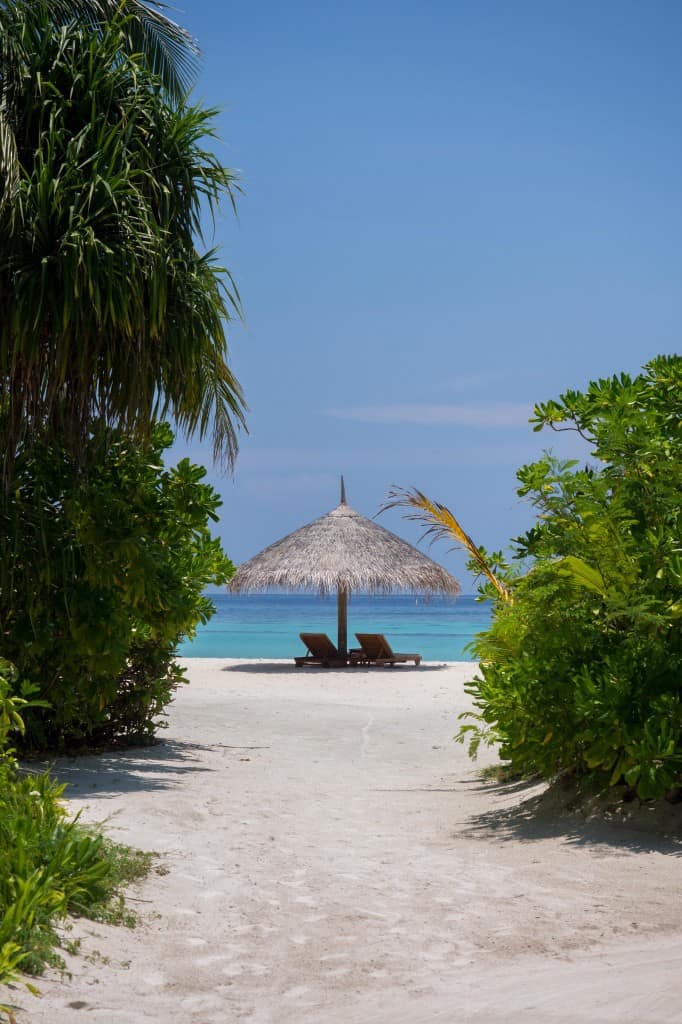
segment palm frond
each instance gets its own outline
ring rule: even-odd
[[[4,105],[0,100],[0,181],[2,189],[0,196],[0,208],[12,209],[18,195],[20,169],[15,135],[7,116]]]
[[[0,403],[8,412],[8,449],[35,433],[58,430],[71,450],[79,450],[94,418],[142,437],[155,417],[170,414],[189,434],[212,435],[217,456],[229,466],[236,456],[238,431],[245,428],[243,394],[227,362],[226,325],[240,313],[239,294],[232,276],[215,262],[215,254],[196,251],[201,215],[210,214],[226,195],[232,203],[239,188],[234,174],[203,147],[212,136],[214,111],[169,102],[147,65],[133,57],[121,59],[121,23],[106,23],[98,33],[70,22],[55,32],[53,10],[38,2],[15,35],[15,88],[7,91],[6,133],[0,105],[0,155],[3,195],[0,205],[0,300],[6,313],[0,320]],[[6,83],[0,78],[0,99]]]
[[[144,54],[152,72],[160,78],[174,101],[179,101],[189,90],[195,81],[200,55],[198,43],[188,32],[164,14],[170,6],[157,0],[151,3],[140,0],[50,0],[50,14],[56,26],[76,22],[94,29],[116,19],[125,18],[125,30],[128,42],[128,54]]]
[[[432,500],[417,489],[406,489],[392,487],[388,495],[388,500],[381,506],[380,513],[395,508],[414,510],[405,515],[406,519],[424,524],[427,528],[422,538],[429,538],[432,543],[438,540],[455,540],[457,544],[463,547],[476,564],[479,570],[490,582],[503,600],[509,601],[511,596],[509,589],[495,575],[479,548],[472,539],[464,530],[452,512],[446,506]]]

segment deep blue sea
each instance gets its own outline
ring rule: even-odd
[[[287,659],[306,652],[298,634],[302,632],[326,632],[337,643],[336,598],[324,599],[314,595],[278,593],[241,595],[222,594],[210,595],[217,609],[216,614],[205,626],[200,626],[195,640],[182,645],[179,652],[182,657],[255,658]],[[488,627],[491,617],[489,605],[480,603],[470,596],[462,596],[455,599],[417,597],[403,594],[382,596],[352,594],[348,605],[348,646],[356,646],[354,632],[384,633],[395,651],[419,652],[426,661],[472,660],[472,655],[464,649],[477,632]]]

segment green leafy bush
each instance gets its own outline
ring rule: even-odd
[[[472,646],[482,668],[469,689],[477,709],[472,722],[463,726],[458,738],[471,740],[472,753],[481,741],[499,743],[501,757],[522,773],[537,772],[549,778],[568,771],[601,787],[624,783],[641,798],[658,798],[682,785],[682,427],[682,357],[658,357],[634,379],[625,374],[590,383],[585,392],[569,391],[557,400],[536,406],[534,428],[575,429],[591,444],[591,457],[587,466],[547,457],[518,471],[519,495],[530,499],[539,513],[535,526],[516,542],[516,556],[529,571],[504,574],[512,599],[503,601],[489,583],[481,590],[496,603],[493,624]]]
[[[21,974],[40,975],[46,964],[60,963],[55,948],[61,944],[54,925],[68,913],[100,919],[117,920],[121,918],[116,889],[123,883],[148,871],[150,857],[111,843],[76,820],[69,821],[60,800],[64,789],[46,774],[28,775],[20,773],[10,742],[11,734],[24,731],[22,715],[31,707],[31,702],[10,694],[10,687],[17,686],[18,674],[15,667],[0,658],[0,852],[0,986],[18,981]],[[12,1021],[12,1011],[0,994],[0,1017],[4,1011]]]
[[[178,642],[211,616],[215,608],[202,592],[208,583],[224,583],[235,570],[208,529],[221,502],[215,491],[202,481],[206,471],[184,459],[173,469],[163,468],[162,455],[174,439],[168,425],[156,426],[150,444],[143,447],[126,436],[103,431],[95,434],[77,462],[56,443],[40,443],[17,451],[11,490],[0,496],[0,651],[17,665],[21,678],[33,684],[49,708],[27,707],[24,747],[62,749],[150,739],[159,723],[159,717],[183,676],[174,659]]]

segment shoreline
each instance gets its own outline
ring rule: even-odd
[[[337,633],[337,604],[335,595],[325,599],[316,594],[278,592],[242,594],[225,593],[212,596],[217,612],[205,625],[199,627],[195,643],[198,657],[232,657],[254,659],[266,656],[282,660],[304,653],[305,649],[300,639],[300,632],[325,632],[335,644]],[[410,594],[373,595],[354,592],[349,601],[348,646],[356,647],[355,632],[383,633],[396,651],[417,651],[427,660],[456,661],[469,658],[464,648],[480,631],[489,627],[492,618],[490,606],[477,601],[476,596],[422,599]],[[179,652],[182,657],[195,658],[188,643]]]
[[[252,658],[248,657],[208,657],[204,656],[192,657],[179,656],[175,659],[188,669],[198,664],[204,663],[208,666],[222,666],[234,670],[238,665],[254,666],[271,665],[285,669],[291,668],[300,673],[316,672],[320,674],[346,671],[355,674],[368,671],[375,673],[394,670],[418,672],[420,668],[452,668],[468,672],[478,668],[478,662],[459,660],[435,659],[423,660],[419,666],[415,666],[412,662],[390,666],[381,666],[360,664],[326,668],[318,666],[304,666],[300,668],[295,665],[293,656],[285,658],[267,657]]]
[[[40,979],[41,1000],[22,995],[17,1024],[74,1024],[76,1006],[94,1024],[165,1024],[176,1017],[202,1024],[247,1021],[251,1024],[420,1024],[457,1019],[495,1024],[519,1019],[536,1024],[637,1020],[639,1024],[670,1024],[678,1010],[676,977],[682,964],[682,931],[677,904],[679,840],[595,819],[581,821],[541,805],[543,786],[484,783],[479,770],[495,756],[488,750],[474,763],[453,739],[460,713],[471,706],[463,688],[476,663],[455,662],[388,668],[299,669],[284,659],[208,659],[183,659],[191,685],[180,687],[157,746],[57,762],[53,773],[68,784],[69,809],[87,821],[105,821],[112,839],[158,853],[157,871],[130,892],[141,921],[133,931],[77,920],[67,938],[82,940],[81,955],[65,956],[72,980]]]

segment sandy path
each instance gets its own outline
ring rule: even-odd
[[[581,823],[569,815],[530,814],[539,790],[482,783],[462,747],[452,743],[470,664],[324,672],[277,664],[197,660],[189,661],[191,681],[174,703],[162,746],[122,754],[60,762],[55,772],[68,783],[71,806],[93,821],[109,818],[112,837],[162,854],[161,870],[132,892],[143,921],[132,931],[83,922],[71,934],[83,938],[80,955],[68,958],[72,981],[42,980],[40,1001],[22,995],[18,1024],[171,1024],[228,1024],[239,1021],[267,1024],[416,1024],[431,1022],[576,1022],[659,1024],[681,1021],[682,923],[679,885],[681,841],[617,824]]]

